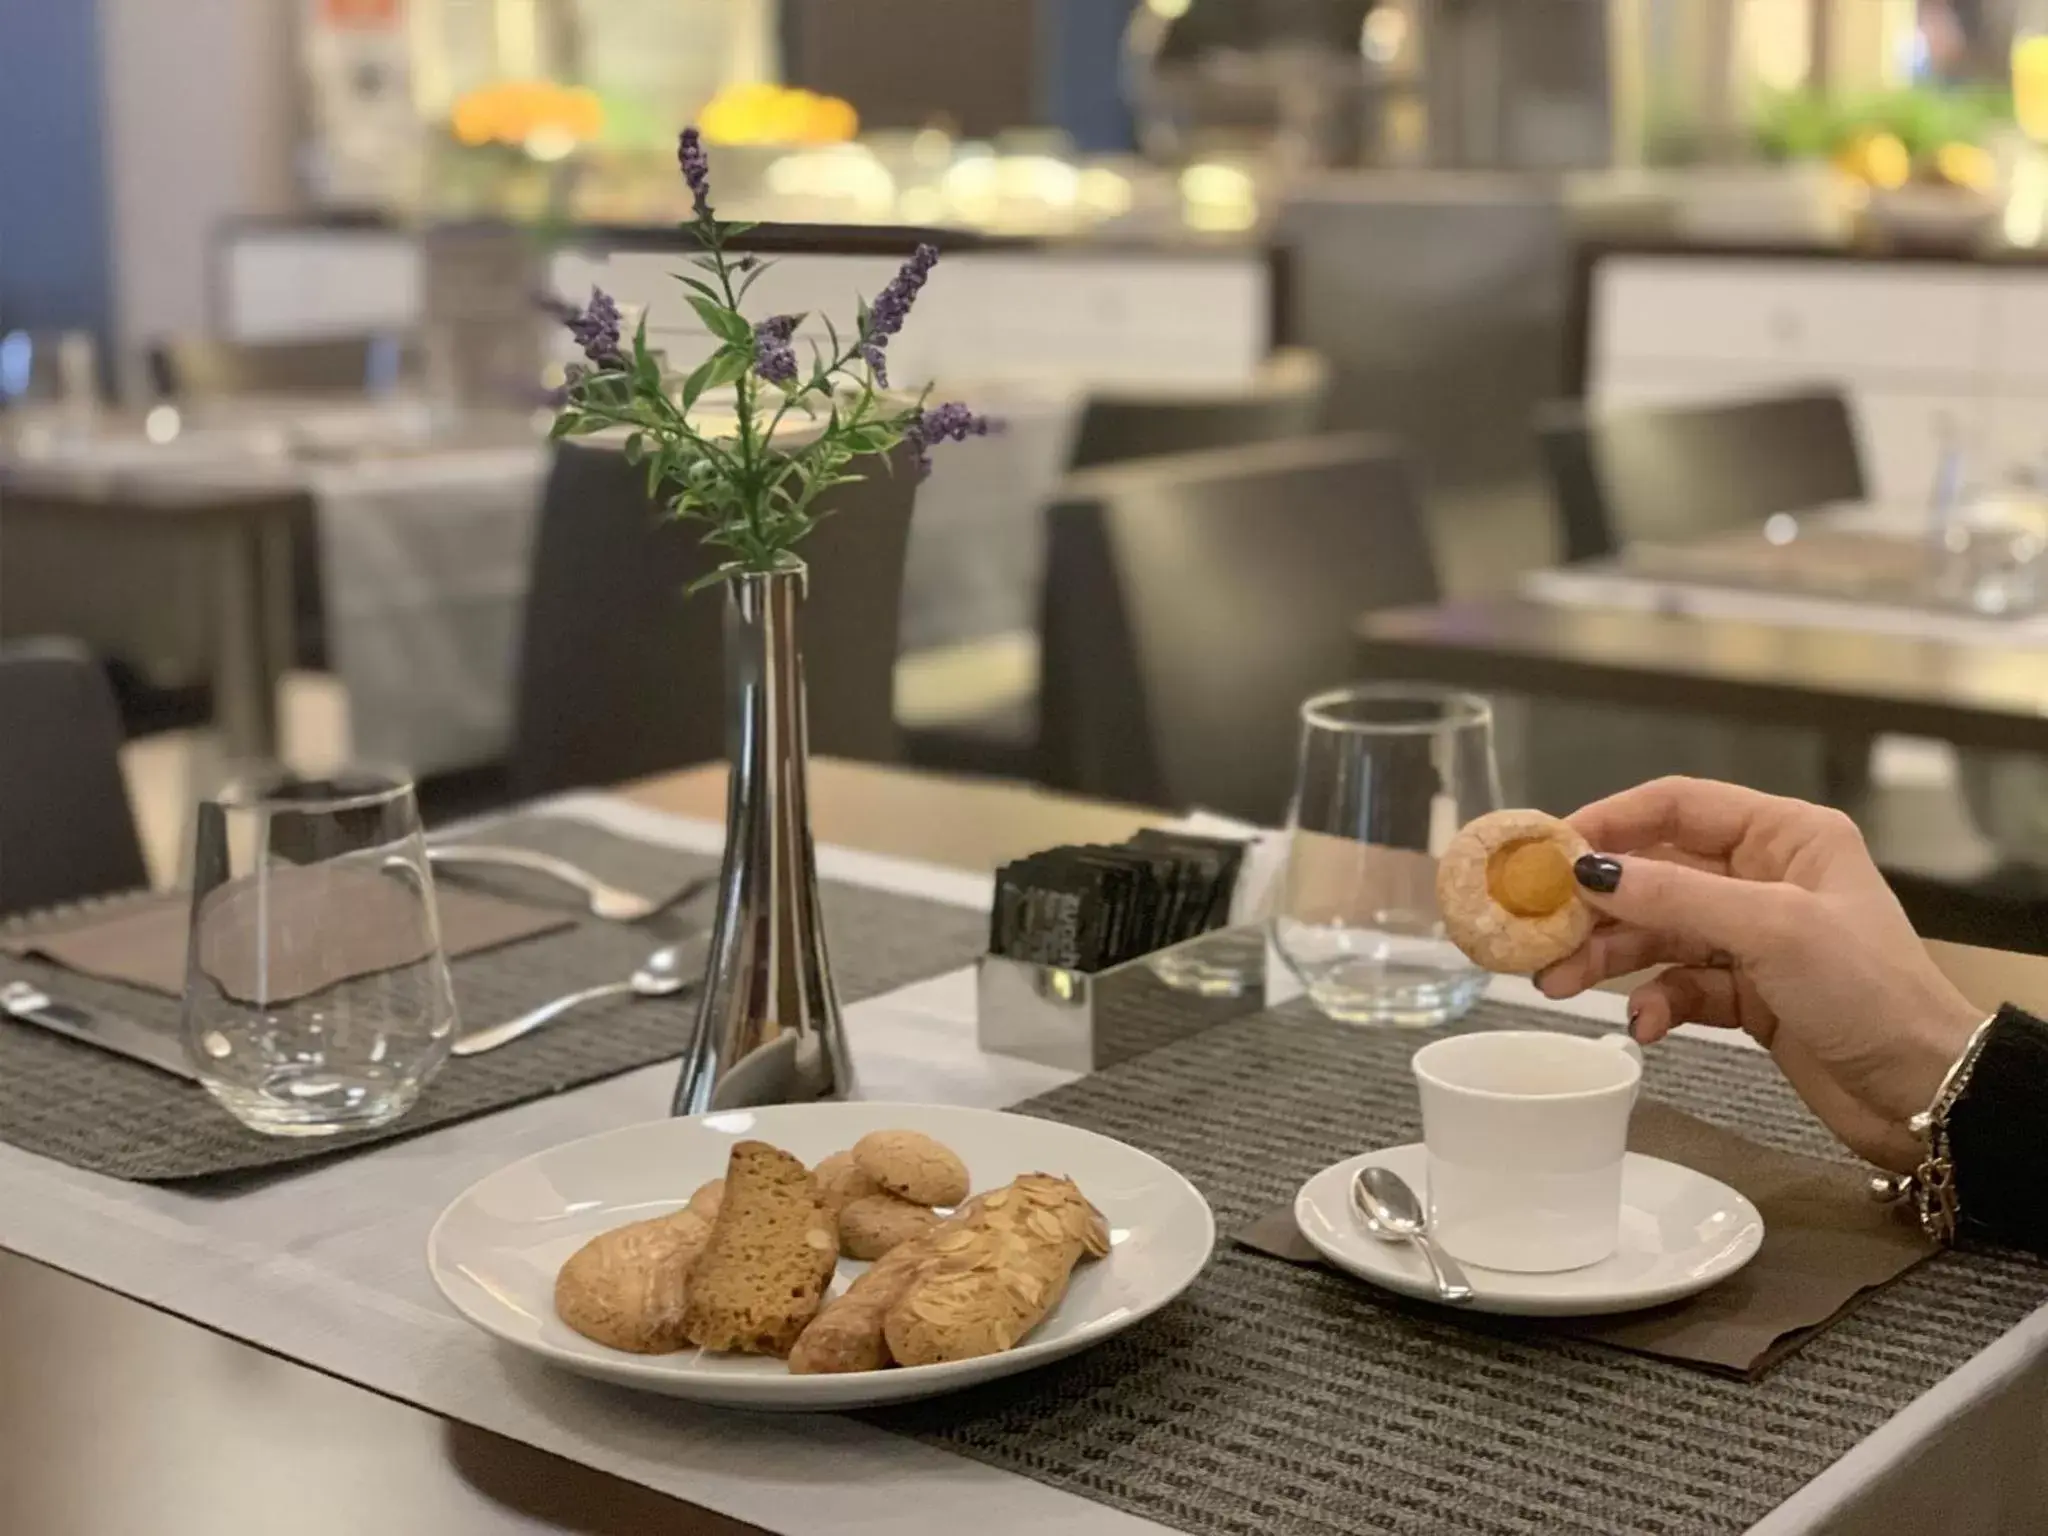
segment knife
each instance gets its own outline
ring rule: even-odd
[[[188,1080],[198,1081],[198,1075],[188,1061],[180,1038],[115,1015],[95,1012],[76,1005],[59,1002],[28,982],[16,981],[0,987],[0,1012],[11,1018],[133,1059]]]

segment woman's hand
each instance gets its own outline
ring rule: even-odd
[[[1586,945],[1535,978],[1547,996],[1567,997],[1610,978],[1660,964],[1670,966],[1629,995],[1630,1031],[1646,1045],[1684,1021],[1745,1030],[1767,1048],[1810,1108],[1853,1150],[1888,1169],[1909,1170],[1923,1154],[1905,1121],[1926,1108],[1982,1016],[1935,966],[1872,860],[1854,822],[1837,811],[1716,782],[1670,777],[1592,804],[1568,819],[1599,853],[1582,858],[1576,871],[1585,899],[1602,921]]]

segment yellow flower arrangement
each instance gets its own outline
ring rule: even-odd
[[[454,103],[449,120],[450,131],[459,142],[472,148],[494,143],[525,147],[535,142],[575,145],[595,140],[604,130],[605,112],[598,94],[584,87],[567,87],[545,80],[502,81],[466,92]]]
[[[859,131],[859,117],[849,102],[804,90],[757,82],[725,88],[699,114],[704,141],[717,145],[821,145],[850,141]]]

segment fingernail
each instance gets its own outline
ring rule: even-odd
[[[1622,867],[1617,860],[1607,856],[1589,853],[1578,858],[1574,865],[1575,878],[1585,888],[1598,893],[1612,893],[1617,887],[1622,875]]]
[[[1631,1037],[1641,1043],[1639,1026],[1641,1013],[1640,1007],[1631,1005],[1627,1013],[1627,1030]]]

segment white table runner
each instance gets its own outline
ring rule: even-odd
[[[434,1290],[423,1259],[426,1231],[445,1204],[476,1180],[513,1159],[563,1141],[665,1114],[676,1066],[668,1063],[399,1142],[236,1193],[200,1193],[123,1183],[0,1146],[0,1245],[419,1407],[523,1441],[774,1531],[899,1536],[913,1498],[917,1528],[1093,1536],[1139,1536],[1162,1528],[1050,1487],[848,1419],[741,1416],[594,1384],[504,1350],[455,1315]],[[867,1097],[999,1106],[1057,1087],[1072,1074],[982,1053],[974,1042],[972,973],[961,970],[847,1008],[846,1023]],[[1933,1436],[2013,1377],[2045,1373],[2046,1312],[1959,1371],[1768,1521],[1770,1531],[1863,1529],[1836,1519],[1872,1477],[1901,1475]],[[990,879],[829,847],[819,851],[823,875],[963,905],[986,906]],[[632,835],[704,851],[719,846],[721,828],[584,795],[548,807]],[[1568,1004],[1547,1003],[1523,981],[1498,982],[1502,997],[1619,1024],[1625,1000],[1603,993]]]

